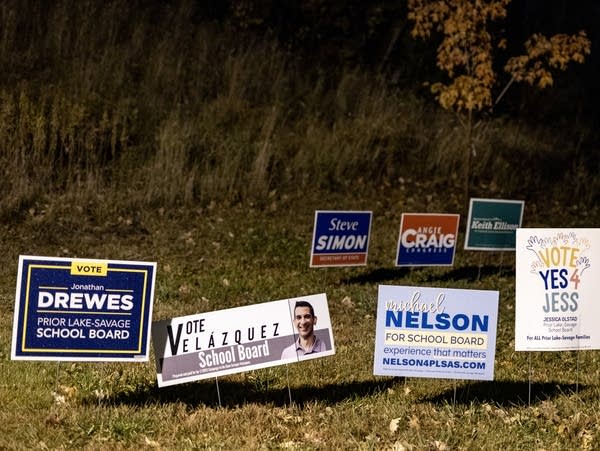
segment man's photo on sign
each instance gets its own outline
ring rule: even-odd
[[[333,339],[331,329],[331,325],[326,302],[326,298],[321,299],[314,297],[309,301],[305,298],[299,298],[290,300],[289,305],[292,324],[294,335],[294,342],[283,350],[281,356],[281,360],[290,358],[299,359],[317,358],[322,353],[333,354]]]
[[[297,332],[297,337],[293,345],[291,345],[283,350],[281,358],[283,359],[296,356],[300,357],[311,354],[327,350],[325,343],[315,335],[315,327],[317,323],[317,318],[314,312],[313,306],[307,301],[296,301],[294,308],[294,312],[293,321],[295,332]]]

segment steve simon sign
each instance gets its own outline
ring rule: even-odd
[[[374,363],[374,375],[460,379],[493,380],[496,337],[497,313],[499,292],[493,291],[383,285],[379,286]]]
[[[156,356],[158,385],[161,387],[272,366],[331,355],[335,353],[334,344],[328,308],[325,293],[303,297],[257,304],[153,322],[152,333]]]
[[[11,358],[15,359],[44,360],[117,361],[148,360],[149,329],[152,310],[156,264],[152,263],[106,260],[93,260],[20,256],[17,281]]]
[[[600,229],[559,229],[526,228],[517,230],[516,269],[516,294],[515,349],[519,351],[539,351],[593,349],[600,349],[600,331],[598,327],[598,319],[600,315],[600,303],[598,303],[598,294],[600,290]]]
[[[368,251],[369,237],[371,225],[372,212],[368,211],[315,211],[314,230],[311,251],[310,267],[344,266],[366,266]]]

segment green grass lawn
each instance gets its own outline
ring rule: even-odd
[[[123,212],[99,211],[56,203],[31,208],[23,217],[0,225],[0,449],[397,449],[537,449],[541,450],[596,449],[600,446],[599,364],[597,352],[523,353],[514,352],[514,254],[467,252],[462,249],[462,225],[454,267],[394,268],[395,249],[401,212],[419,211],[386,192],[386,196],[347,199],[340,195],[273,196],[271,204],[223,206],[213,204],[205,208]],[[10,349],[18,254],[153,261],[158,262],[153,320],[323,292],[327,294],[336,347],[335,356],[224,377],[202,381],[158,389],[153,355],[148,363],[90,363],[10,361]],[[495,381],[486,382],[372,376],[377,290],[378,284],[434,286],[496,290],[500,292]],[[308,268],[314,209],[373,209],[374,215],[369,259],[367,267],[315,269]],[[524,225],[557,226],[541,216],[529,217],[526,202]],[[565,226],[579,226],[580,215],[564,216]]]

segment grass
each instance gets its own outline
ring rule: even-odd
[[[207,208],[142,209],[119,217],[97,219],[91,210],[79,209],[74,205],[50,202],[44,209],[32,209],[19,220],[3,224],[0,281],[0,389],[0,448],[17,449],[153,449],[500,449],[592,449],[600,447],[598,357],[594,351],[531,354],[531,387],[529,383],[529,354],[514,352],[514,261],[511,254],[484,254],[459,250],[453,268],[394,269],[393,263],[401,210],[391,210],[371,197],[349,201],[340,194],[322,192],[320,196],[274,196],[268,210],[247,203]],[[148,364],[26,362],[9,360],[17,258],[19,253],[159,261],[154,320],[319,292],[327,293],[336,343],[336,355],[326,358],[219,378],[219,393],[214,379],[157,389],[153,359]],[[417,285],[500,290],[500,299],[495,381],[486,382],[378,377],[372,375],[377,284]],[[311,269],[307,265],[314,208],[362,208],[374,204],[374,225],[368,267]],[[579,219],[566,217],[570,225]]]
[[[385,73],[341,65],[309,65],[275,42],[200,17],[189,0],[149,5],[144,2],[55,1],[8,0],[0,3],[0,63],[8,69],[0,77],[0,449],[465,449],[598,449],[600,445],[597,353],[532,353],[530,386],[528,354],[514,352],[514,256],[458,251],[453,268],[393,268],[400,215],[404,212],[460,212],[464,223],[467,203],[461,196],[465,134],[456,120],[413,92],[395,86]],[[154,364],[25,362],[9,360],[17,264],[19,254],[158,261],[154,320],[322,292],[327,293],[336,344],[336,356],[220,378],[220,403],[214,380],[157,389]],[[500,290],[495,381],[480,382],[374,377],[372,373],[377,286],[381,284],[416,285]],[[472,196],[525,200],[525,225],[535,227],[590,227],[600,222],[597,135],[581,124],[556,127],[498,117],[484,119],[477,133],[477,154],[472,167]],[[374,220],[367,268],[308,269],[309,245],[315,209],[373,210]]]

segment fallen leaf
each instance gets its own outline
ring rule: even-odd
[[[395,418],[391,420],[389,424],[389,428],[390,432],[395,433],[398,429],[400,418]]]

